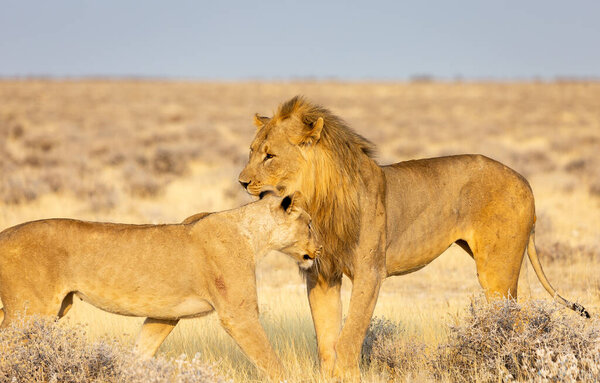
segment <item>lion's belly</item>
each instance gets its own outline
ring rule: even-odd
[[[213,306],[204,298],[194,295],[187,295],[179,296],[175,295],[137,294],[124,294],[105,290],[101,292],[76,292],[80,298],[96,307],[109,312],[122,315],[142,317],[150,317],[160,319],[175,319],[196,317],[206,315],[214,310]]]
[[[407,274],[418,270],[426,266],[446,250],[456,239],[452,240],[450,236],[446,236],[446,238],[440,238],[434,241],[429,241],[425,240],[421,241],[402,240],[402,236],[390,242],[386,252],[386,268],[388,276]]]
[[[427,265],[447,249],[451,244],[465,235],[469,218],[459,204],[460,198],[461,186],[444,181],[444,177],[449,176],[448,172],[434,172],[430,174],[424,171],[415,172],[402,166],[384,168],[386,179],[387,222],[386,227],[386,269],[388,275],[401,275],[416,271]]]

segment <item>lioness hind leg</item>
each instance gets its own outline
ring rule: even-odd
[[[64,298],[61,303],[61,306],[58,312],[58,317],[61,318],[65,315],[66,315],[68,311],[72,308],[74,292],[69,292]]]
[[[529,235],[515,235],[512,233],[497,235],[495,231],[492,239],[487,235],[483,235],[475,238],[469,242],[476,264],[478,279],[485,292],[488,301],[491,299],[504,298],[508,297],[516,299],[517,295],[518,280],[527,241]],[[526,234],[530,232],[525,231]]]
[[[179,320],[166,320],[150,318],[146,318],[142,326],[142,328],[136,340],[135,349],[141,355],[148,358],[154,356],[158,349],[165,339],[171,332],[177,324]]]
[[[3,314],[2,322],[0,325],[0,329],[9,327],[12,322],[18,317],[24,315],[31,315],[35,314],[45,316],[56,316],[59,312],[61,300],[53,299],[40,299],[37,297],[32,297],[24,300],[3,299],[4,307],[2,308]]]

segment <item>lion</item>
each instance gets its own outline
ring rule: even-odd
[[[236,209],[215,213],[203,213],[190,217],[182,224],[158,225],[135,225],[89,222],[67,219],[49,219],[29,222],[4,230],[0,235],[0,297],[4,305],[2,327],[8,327],[19,313],[64,316],[72,305],[74,295],[103,310],[121,315],[146,317],[134,348],[144,357],[152,356],[180,319],[200,317],[216,311],[223,327],[251,360],[273,380],[282,378],[284,371],[280,361],[273,350],[259,321],[256,290],[255,263],[269,251],[280,251],[295,259],[301,269],[310,268],[319,254],[309,215],[299,205],[301,193],[280,197],[270,192],[263,199]]]
[[[327,109],[297,96],[280,105],[271,118],[255,114],[254,122],[258,130],[251,144],[248,163],[239,175],[239,183],[252,195],[257,195],[266,184],[274,187],[281,195],[301,190],[306,199],[307,208],[324,249],[315,267],[306,271],[308,296],[316,333],[322,372],[327,376],[359,376],[358,362],[362,343],[374,309],[382,281],[388,277],[410,273],[425,267],[455,242],[467,251],[475,261],[478,279],[488,299],[499,297],[517,297],[517,283],[525,249],[539,279],[547,291],[560,302],[588,317],[586,309],[560,297],[544,275],[534,245],[535,212],[533,195],[529,184],[521,175],[504,165],[482,155],[462,155],[416,160],[381,166],[374,161],[375,146]],[[353,281],[349,311],[343,327],[340,290],[343,273]]]

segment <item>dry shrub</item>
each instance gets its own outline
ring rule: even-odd
[[[596,153],[600,141],[598,103],[600,88],[597,83],[517,83],[513,84],[424,82],[359,84],[322,82],[248,83],[157,82],[149,81],[50,81],[5,79],[0,81],[0,202],[7,204],[26,203],[48,193],[82,190],[76,197],[85,202],[97,185],[82,179],[82,175],[90,175],[97,178],[108,170],[112,178],[102,180],[113,185],[118,195],[154,196],[175,179],[184,176],[193,162],[242,167],[247,158],[248,146],[254,134],[250,117],[256,112],[268,115],[277,104],[298,93],[326,106],[347,120],[356,130],[379,145],[382,163],[413,158],[445,154],[482,153],[503,162],[528,176],[551,172],[560,179],[579,180],[575,187],[587,189],[596,198],[600,193],[599,175],[600,161]],[[153,181],[128,177],[130,167],[149,176]],[[92,209],[111,205],[91,201]],[[60,168],[61,177],[45,177]],[[24,182],[14,182],[15,177],[21,177]],[[10,187],[1,187],[11,181]]]
[[[112,383],[123,382],[186,382],[224,382],[224,379],[216,374],[212,367],[201,362],[197,357],[191,360],[181,357],[175,360],[171,360],[159,357],[143,360],[116,341],[106,339],[93,342],[88,342],[83,326],[70,327],[53,319],[36,316],[29,316],[18,320],[0,332],[0,382],[108,382]]]
[[[600,257],[600,251],[597,249],[590,246],[579,245],[577,246],[573,246],[567,243],[556,241],[548,245],[541,245],[539,248],[539,255],[545,260],[555,261],[562,260],[571,260],[577,257],[583,257],[593,259]]]
[[[568,377],[572,380],[596,381],[600,380],[600,372],[597,366],[600,358],[600,324],[597,319],[587,321],[548,301],[532,301],[527,304],[519,304],[512,300],[504,300],[488,304],[471,304],[467,317],[450,328],[449,342],[439,348],[438,355],[433,366],[439,376],[451,376],[454,381],[511,381],[515,380],[562,381]]]
[[[578,381],[585,382],[598,382],[600,379],[600,346],[596,345],[595,349],[591,350],[582,358],[578,359],[574,352],[560,353],[545,347],[536,351],[536,359],[534,365],[526,365],[526,369],[527,373],[534,381],[543,383],[558,382],[574,382]]]
[[[511,153],[509,163],[522,174],[526,177],[536,174],[548,172],[552,171],[556,169],[556,165],[551,157],[545,151],[532,150],[528,151]]]
[[[367,364],[372,364],[385,369],[393,375],[401,376],[414,370],[425,363],[425,345],[407,337],[405,331],[399,324],[383,318],[374,317],[372,320],[368,329],[362,346],[362,350],[361,354],[363,362]]]

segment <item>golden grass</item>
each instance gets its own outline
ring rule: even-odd
[[[177,222],[194,213],[232,208],[250,200],[237,184],[237,175],[247,157],[247,149],[254,131],[252,116],[255,112],[268,115],[283,100],[300,93],[329,107],[378,146],[380,163],[448,154],[475,152],[485,154],[509,165],[526,176],[533,186],[538,217],[536,235],[541,260],[550,281],[565,297],[581,302],[596,318],[600,312],[600,160],[600,84],[596,83],[261,83],[201,83],[121,81],[4,81],[0,81],[0,230],[27,220],[51,217],[65,217],[126,222]],[[474,263],[462,250],[454,246],[422,271],[385,281],[375,313],[401,325],[403,336],[433,348],[448,341],[449,327],[469,305],[472,297],[480,294]],[[293,263],[281,255],[271,255],[260,264],[258,272],[262,320],[277,351],[295,381],[318,381],[314,332],[302,281]],[[161,355],[200,354],[203,360],[217,363],[219,371],[239,382],[262,379],[218,324],[215,315],[199,319],[182,321],[160,349]],[[93,338],[108,334],[131,344],[142,320],[104,313],[79,301],[65,319],[74,323],[88,323],[88,335]],[[539,284],[531,267],[525,267],[520,280],[520,297],[552,300]],[[386,381],[390,376],[382,366],[363,366],[366,381]],[[434,380],[430,375],[414,373],[401,379],[408,381]],[[344,280],[344,310],[348,305],[351,282]]]

